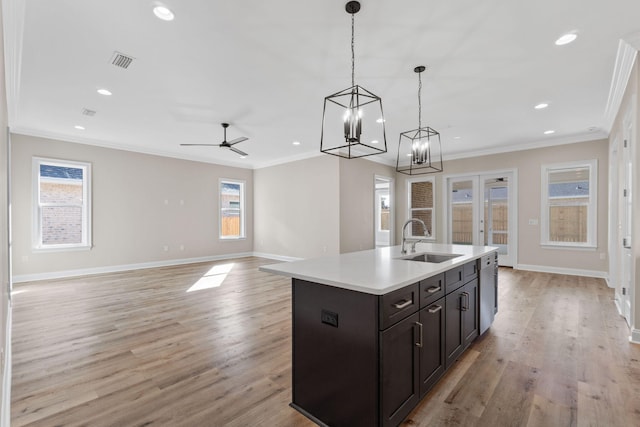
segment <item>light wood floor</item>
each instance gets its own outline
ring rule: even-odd
[[[256,258],[242,259],[16,285],[13,312],[13,359],[12,426],[310,426],[314,424],[290,408],[291,318],[290,281],[257,271],[257,267],[273,261]],[[475,342],[404,423],[416,426],[640,426],[640,346],[628,343],[629,329],[614,308],[612,291],[601,280],[500,269],[499,313],[491,329]],[[205,281],[215,286],[229,263],[234,265],[220,286],[191,292],[187,290],[215,266]]]

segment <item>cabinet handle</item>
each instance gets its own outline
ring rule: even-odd
[[[415,322],[419,329],[419,341],[414,343],[416,346],[421,348],[422,346],[423,348],[423,324],[419,322]]]
[[[469,307],[468,305],[468,301],[469,295],[467,292],[462,292],[461,296],[462,296],[463,299],[461,301],[461,311],[467,311]],[[467,299],[467,304],[464,303],[464,298],[466,297]]]
[[[393,304],[394,307],[398,309],[402,309],[407,307],[411,305],[412,304],[412,300],[406,300],[404,301]]]
[[[434,305],[428,309],[429,313],[435,313],[439,312],[442,308],[442,306]]]
[[[429,293],[433,293],[437,292],[441,290],[441,287],[439,286],[433,286],[427,289],[428,294]]]

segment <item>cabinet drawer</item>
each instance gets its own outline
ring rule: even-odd
[[[445,272],[445,279],[446,291],[445,289],[446,294],[450,293],[464,284],[463,279],[463,266],[459,266],[451,269],[451,270]]]
[[[443,273],[436,276],[420,281],[419,289],[420,295],[420,308],[423,308],[435,301],[439,299],[445,295],[445,274]]]
[[[463,268],[464,282],[464,283],[468,283],[470,281],[478,277],[478,262],[479,261],[475,260],[474,261],[464,264]]]
[[[379,297],[380,330],[385,329],[415,312],[419,309],[419,282]]]

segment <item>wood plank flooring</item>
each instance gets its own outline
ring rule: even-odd
[[[257,271],[258,266],[274,262],[256,257],[17,285],[14,293],[13,344],[12,426],[313,426],[311,422],[288,406],[291,398],[291,293],[289,280]],[[613,293],[602,280],[500,269],[499,314],[490,330],[478,339],[403,423],[415,426],[640,426],[640,346],[628,343],[629,330],[613,305]],[[196,282],[206,288],[187,292]]]

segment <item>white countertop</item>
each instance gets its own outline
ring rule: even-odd
[[[443,244],[417,243],[415,253],[400,254],[400,246],[387,247],[338,255],[267,265],[260,267],[261,271],[314,282],[336,287],[377,295],[381,295],[435,275],[497,250],[499,248],[486,246],[448,245]],[[461,256],[439,263],[430,263],[404,260],[399,258],[419,255],[421,253],[460,254]]]

